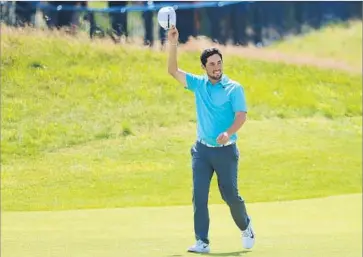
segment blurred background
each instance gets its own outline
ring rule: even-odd
[[[272,41],[281,40],[292,35],[302,34],[314,29],[318,29],[327,24],[347,21],[351,19],[362,19],[362,1],[245,1],[236,1],[232,2],[222,1],[176,1],[170,2],[158,1],[9,1],[1,1],[1,21],[9,26],[21,27],[26,26],[47,29],[62,29],[74,34],[85,32],[89,35],[90,39],[108,37],[116,43],[133,42],[141,38],[142,44],[152,46],[156,43],[163,45],[165,41],[165,31],[157,25],[157,12],[161,7],[171,5],[176,9],[177,17],[177,25],[180,35],[180,43],[186,43],[188,39],[203,36],[224,45],[228,44],[246,46],[251,44],[259,47],[269,45]]]

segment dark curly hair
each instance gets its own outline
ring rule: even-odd
[[[206,65],[207,61],[207,59],[211,56],[215,54],[218,54],[220,57],[222,61],[223,59],[223,58],[222,54],[219,49],[212,47],[214,48],[209,48],[204,50],[201,54],[200,58],[201,62],[203,65],[204,66]]]

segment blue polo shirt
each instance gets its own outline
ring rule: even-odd
[[[247,112],[246,100],[243,88],[240,84],[230,79],[226,75],[222,75],[222,79],[216,84],[212,85],[209,80],[207,75],[200,76],[189,73],[186,73],[186,80],[187,83],[186,88],[194,93],[195,97],[197,120],[197,140],[203,140],[207,143],[212,145],[219,146],[216,140],[220,133],[227,131],[233,124],[235,117],[235,112],[242,111]],[[235,142],[237,139],[237,134],[230,135],[230,140]]]

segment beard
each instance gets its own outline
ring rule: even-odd
[[[208,77],[213,80],[220,80],[223,74],[221,71],[219,74],[217,74],[211,73],[213,74],[208,74]]]

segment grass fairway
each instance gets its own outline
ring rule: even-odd
[[[30,257],[96,257],[100,256],[115,257],[183,257],[194,256],[184,250],[193,242],[192,207],[180,207],[140,208],[62,211],[54,212],[3,212],[2,217],[1,257],[23,257],[25,253]],[[362,223],[361,219],[362,211],[362,195],[358,194],[309,200],[249,204],[248,208],[253,217],[257,236],[256,247],[251,251],[242,250],[240,234],[234,224],[225,205],[214,205],[210,207],[211,221],[210,234],[212,251],[208,256],[287,257],[360,257],[362,250]]]

